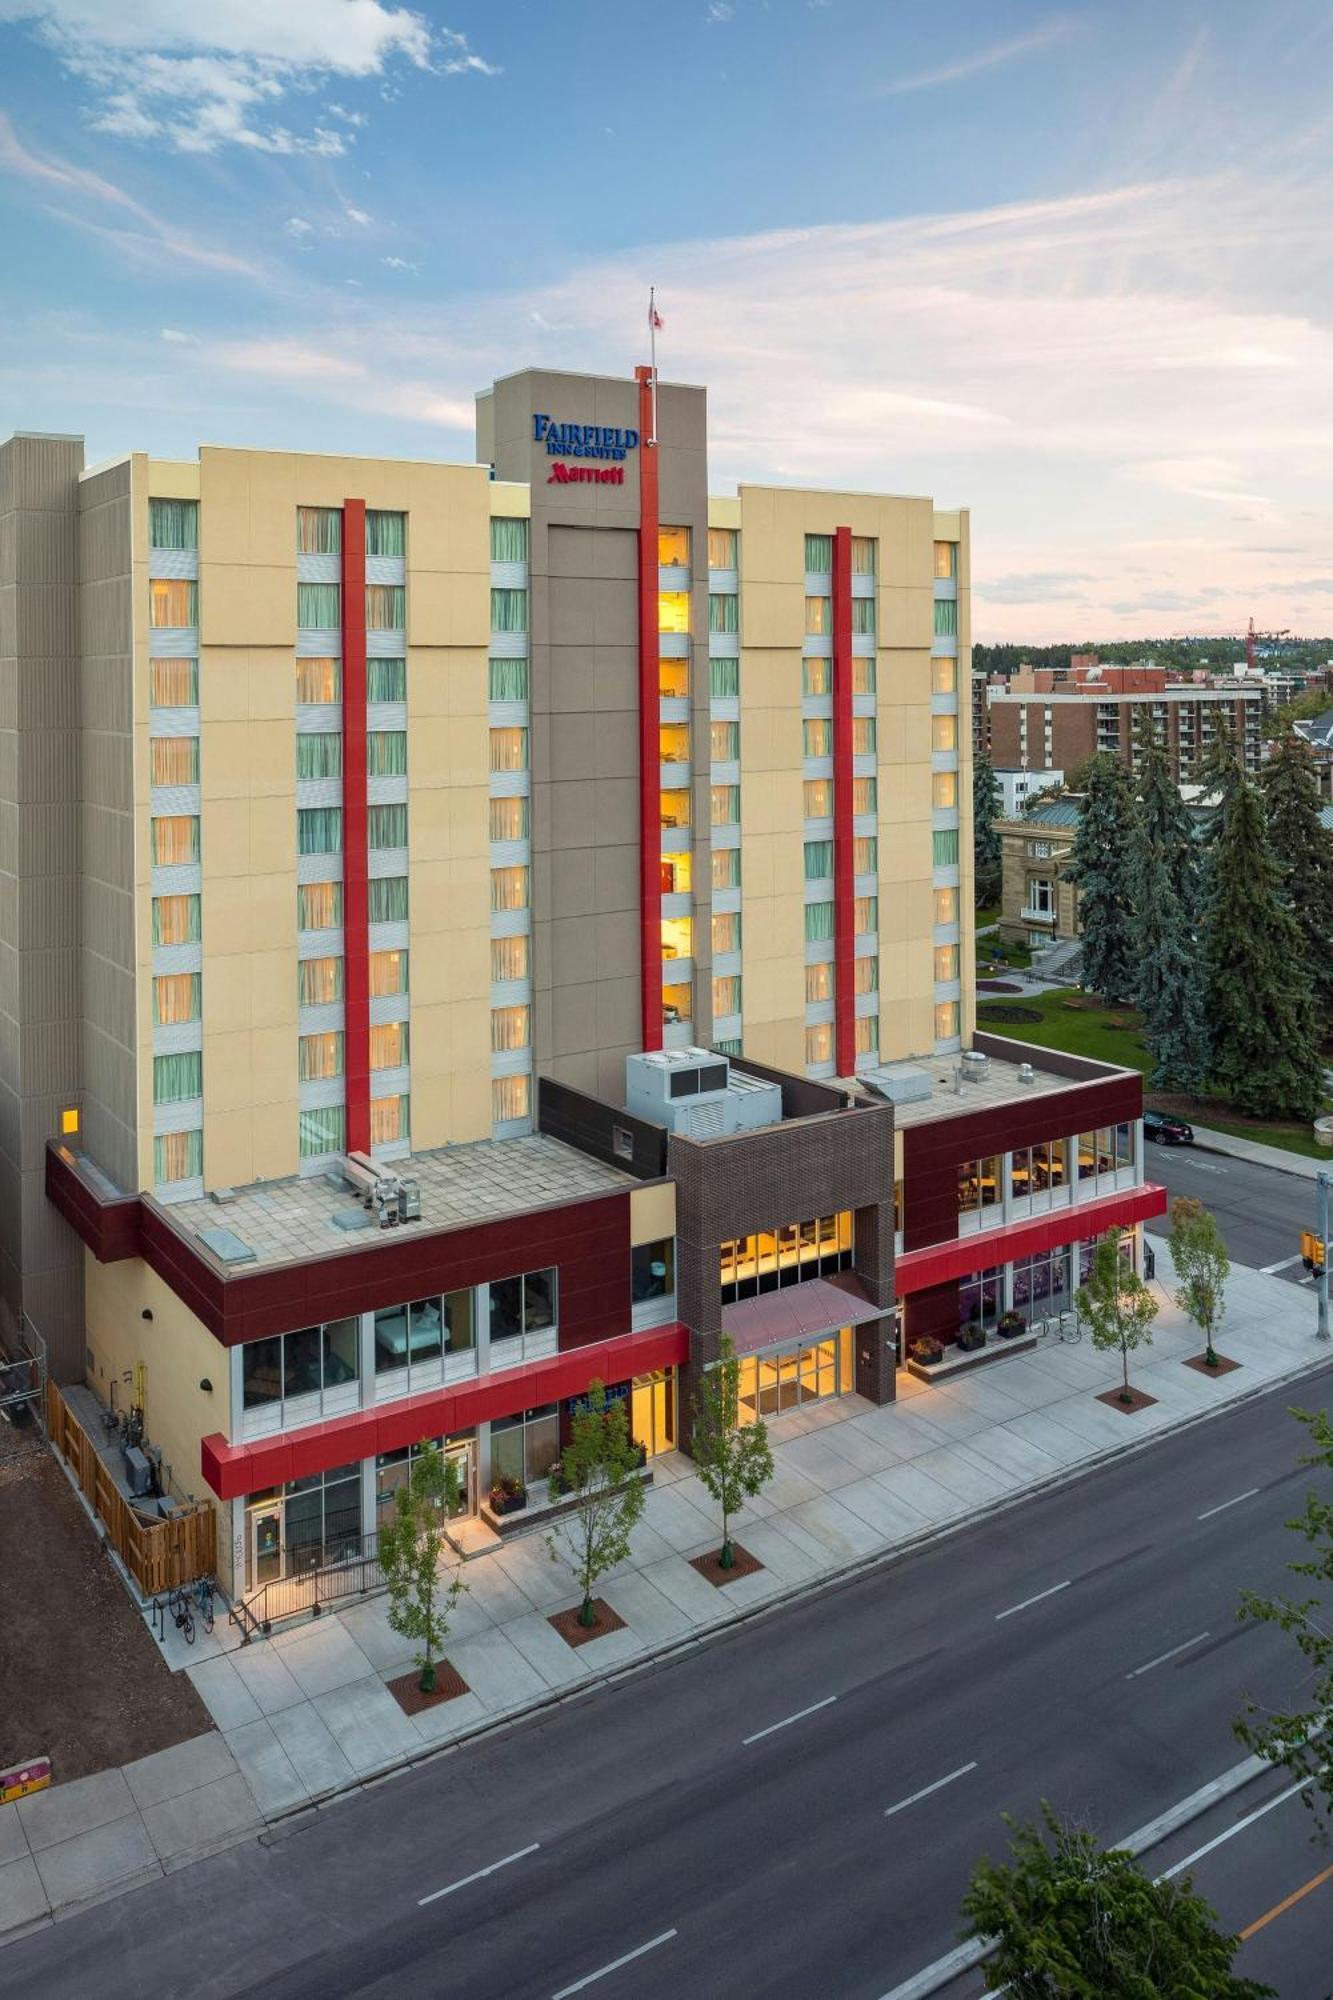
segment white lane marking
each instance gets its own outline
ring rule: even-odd
[[[1205,1631],[1163,1653],[1126,1674],[1125,1678],[1136,1678],[1184,1652],[1211,1635]]]
[[[1205,1520],[1258,1494],[1261,1489],[1249,1489],[1243,1493],[1202,1513],[1196,1517],[1200,1521]]]
[[[1284,1790],[1164,1872],[1156,1879],[1163,1881],[1172,1879],[1265,1815],[1314,1783],[1319,1773],[1315,1773]]]
[[[975,1760],[957,1769],[946,1776],[886,1809],[884,1817],[893,1816],[934,1793],[977,1768],[977,1764]]]
[[[534,1843],[439,1890],[419,1899],[419,1906],[427,1905],[488,1876],[515,1861],[538,1851],[540,1843]]]
[[[1229,1170],[1201,1161],[1196,1157],[1186,1156],[1191,1164],[1196,1170],[1216,1174],[1224,1174]]]
[[[997,1622],[1040,1602],[1070,1587],[1071,1580],[1066,1580],[1010,1607],[995,1616]]]
[[[674,1927],[598,1970],[561,1989],[553,1996],[551,2000],[564,2000],[605,1976],[640,1957],[675,1937],[678,1931]]]
[[[757,1732],[743,1740],[742,1747],[746,1747],[766,1737],[771,1734],[813,1714],[836,1702],[837,1697],[833,1695]]]
[[[1282,1260],[1261,1268],[1261,1275],[1272,1275],[1277,1274],[1293,1266],[1302,1261],[1302,1253],[1298,1252]]]

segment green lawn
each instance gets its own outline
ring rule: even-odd
[[[976,927],[979,931],[994,925],[998,922],[1001,912],[1001,906],[997,904],[977,908],[975,918]]]

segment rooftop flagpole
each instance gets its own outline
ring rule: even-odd
[[[658,382],[655,339],[656,333],[662,322],[655,308],[655,287],[650,287],[650,295],[648,316],[650,337],[651,409],[652,415],[651,422],[652,434],[648,441],[651,446],[656,447],[658,422],[657,397]]]

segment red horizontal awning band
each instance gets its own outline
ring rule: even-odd
[[[896,1289],[901,1298],[990,1267],[1105,1233],[1109,1228],[1134,1224],[1163,1213],[1167,1206],[1167,1190],[1150,1182],[1132,1190],[1060,1208],[1005,1227],[969,1234],[943,1245],[931,1245],[898,1255],[895,1265]]]
[[[610,1384],[683,1363],[689,1358],[689,1329],[679,1322],[573,1348],[553,1357],[268,1438],[230,1446],[219,1432],[201,1440],[201,1470],[206,1483],[220,1499],[228,1500],[380,1454],[585,1393],[595,1379]]]

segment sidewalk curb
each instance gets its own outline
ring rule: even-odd
[[[1232,1136],[1204,1127],[1195,1127],[1194,1150],[1234,1159],[1247,1164],[1313,1182],[1320,1168],[1320,1162],[1313,1157],[1292,1153],[1254,1141],[1234,1140]],[[1256,1150],[1272,1156],[1259,1159],[1252,1157]],[[1333,1152],[1328,1161],[1329,1170],[1333,1172]],[[1238,1151],[1237,1146],[1249,1146],[1252,1151]]]

